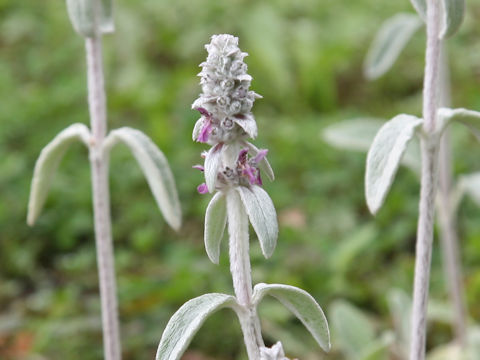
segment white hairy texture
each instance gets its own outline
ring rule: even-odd
[[[260,360],[290,360],[285,356],[282,344],[279,340],[278,342],[271,347],[272,348],[264,347],[260,348]]]
[[[249,252],[249,247],[248,218],[245,209],[238,193],[234,190],[230,190],[227,194],[227,209],[229,240],[230,268],[233,280],[233,285],[237,301],[244,311],[238,315],[240,320],[248,355],[250,360],[258,360],[260,355],[260,347],[264,346],[263,340],[261,335],[260,324],[257,313],[252,301],[252,289],[251,270]]]
[[[249,136],[250,138],[254,139],[257,137],[258,131],[256,122],[253,116],[254,115],[249,114],[242,118],[234,118],[234,122],[240,126]]]
[[[253,298],[254,305],[257,306],[264,296],[268,295],[272,296],[278,300],[298,318],[308,330],[323,350],[328,352],[331,346],[330,341],[330,335],[327,320],[320,306],[310,294],[303,290],[292,286],[280,284],[268,284],[260,283],[255,286]]]
[[[404,13],[400,13],[385,21],[378,32],[367,54],[364,66],[364,73],[368,79],[374,79],[378,78],[387,72],[391,68],[406,45],[412,36],[423,24],[422,20],[415,14]]]
[[[250,221],[258,237],[261,247],[263,255],[268,258],[272,255],[275,249],[278,236],[278,223],[275,208],[272,201],[266,192],[261,187],[254,185],[248,187],[240,186],[236,188],[240,196],[247,213]]]
[[[438,128],[440,133],[444,131],[452,122],[458,122],[468,127],[471,131],[477,138],[480,142],[480,112],[470,110],[462,108],[455,109],[445,108],[439,108],[438,111]]]
[[[234,297],[228,295],[215,293],[206,294],[188,301],[171,317],[162,335],[156,354],[156,360],[178,360],[180,359],[196,333],[210,315],[219,310],[226,307],[230,307],[238,313],[239,310]]]
[[[370,211],[374,214],[380,209],[391,186],[403,156],[408,144],[412,139],[416,130],[423,122],[423,120],[410,115],[401,114],[386,123],[379,131],[375,137],[367,156],[365,180],[366,200]]]
[[[102,57],[102,47],[100,34],[86,40],[87,63],[88,77],[88,95],[92,137],[92,141],[90,149],[90,154],[95,233],[100,289],[104,351],[105,360],[121,360],[121,348],[116,291],[116,286],[111,228],[110,203],[108,176],[108,155],[103,154],[102,146],[107,129],[106,116],[106,103],[104,85]]]
[[[211,200],[207,208],[206,213],[205,220],[204,239],[206,251],[208,256],[213,263],[217,264],[219,263],[220,247],[226,225],[227,218],[226,197],[222,192],[217,192]]]
[[[438,139],[435,135],[437,110],[439,98],[438,93],[441,44],[439,38],[440,24],[441,20],[440,5],[438,0],[427,0],[427,39],[426,62],[425,70],[423,115],[426,138],[421,140],[422,164],[421,185],[417,234],[414,284],[413,297],[410,360],[424,360],[426,349],[426,324],[431,260],[433,240],[433,232],[435,209],[435,200],[438,177]]]
[[[204,118],[202,117],[195,123],[194,128],[192,134],[192,138],[195,142],[196,141],[204,124]]]
[[[173,175],[167,161],[166,157],[150,138],[141,131],[127,127],[123,127],[110,132],[104,143],[104,152],[108,152],[116,144],[121,142],[129,148],[143,172],[158,206],[169,225],[175,230],[179,230],[181,223],[181,210],[177,192]]]
[[[206,155],[205,162],[205,167],[204,171],[206,184],[209,191],[211,194],[215,190],[215,186],[219,169],[221,164],[222,156],[222,152],[221,145],[218,145],[211,148]]]
[[[238,46],[238,38],[227,34],[212,36],[210,43],[205,46],[208,52],[208,57],[201,65],[202,71],[198,74],[201,78],[202,93],[192,104],[193,109],[203,109],[208,112],[208,116],[212,124],[212,131],[209,136],[208,144],[221,142],[228,143],[241,139],[245,134],[254,139],[257,135],[257,125],[251,110],[255,100],[261,97],[253,91],[249,90],[252,78],[247,72],[247,66],[243,60],[248,54],[241,51]],[[198,121],[194,131],[194,139],[199,135]],[[227,125],[232,123],[236,126]]]
[[[90,132],[87,126],[78,123],[70,126],[62,131],[48,144],[43,148],[36,162],[31,187],[28,208],[27,223],[32,227],[40,214],[48,194],[53,178],[60,163],[65,153],[73,142],[82,141],[87,147],[89,146]]]

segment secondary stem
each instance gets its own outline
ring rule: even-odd
[[[453,308],[455,336],[460,345],[464,346],[466,343],[466,313],[460,256],[458,235],[457,229],[456,207],[452,203],[452,186],[453,180],[452,169],[451,148],[448,129],[446,129],[441,139],[439,157],[439,183],[437,207],[443,258],[444,268],[450,300]],[[450,80],[448,64],[448,59],[444,43],[442,43],[440,62],[440,106],[447,107],[451,106],[450,92]]]
[[[438,0],[427,0],[427,42],[424,87],[424,100],[423,107],[424,129],[425,135],[421,142],[422,158],[421,193],[420,192],[419,215],[417,234],[415,272],[413,297],[410,360],[424,360],[426,343],[426,319],[433,237],[433,232],[435,209],[435,197],[437,185],[438,143],[435,138],[435,123],[438,104],[438,95],[439,65],[441,43],[438,37],[440,25],[440,4]]]
[[[240,315],[240,321],[248,356],[250,360],[258,360],[260,357],[260,347],[265,346],[262,338],[259,318],[252,303],[252,288],[251,271],[249,251],[249,227],[248,218],[240,197],[236,191],[232,189],[227,194],[227,209],[229,238],[230,266],[235,294],[238,302],[244,311]]]
[[[88,97],[91,123],[92,139],[90,150],[91,173],[92,181],[94,216],[97,258],[99,276],[103,332],[104,354],[106,360],[121,360],[121,354],[116,287],[111,229],[110,206],[108,175],[108,158],[101,151],[107,128],[106,119],[106,103],[103,71],[101,35],[86,39],[87,66],[88,76]]]

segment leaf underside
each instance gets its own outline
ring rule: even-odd
[[[462,108],[453,109],[447,108],[440,108],[438,111],[438,115],[440,131],[444,131],[453,121],[458,122],[466,126],[477,138],[480,142],[480,112],[475,111]]]
[[[416,14],[400,13],[385,21],[378,32],[367,54],[364,66],[364,70],[365,76],[369,79],[374,79],[378,78],[387,72],[391,68],[406,45],[414,33],[420,28],[423,23]]]
[[[367,158],[365,180],[365,189],[367,204],[373,215],[380,209],[391,186],[402,158],[409,142],[412,140],[416,130],[423,122],[423,120],[410,115],[401,114],[386,123],[379,131],[376,136],[368,153]]]
[[[107,150],[120,141],[128,147],[137,161],[145,177],[159,208],[168,224],[177,231],[181,225],[181,209],[175,184],[174,178],[167,161],[164,155],[148,136],[138,130],[127,127],[124,127],[111,131],[105,142]]]
[[[215,312],[223,308],[228,307],[235,309],[236,305],[236,301],[234,297],[229,295],[214,293],[200,296],[189,301],[182,306],[170,319],[164,331],[157,350],[156,356],[156,360],[179,360],[195,335],[207,318]]]
[[[248,187],[240,186],[236,188],[248,215],[250,221],[256,233],[260,243],[263,255],[268,259],[272,254],[275,249],[278,235],[278,225],[276,212],[272,200],[268,195],[261,187],[254,185]]]
[[[443,0],[441,1],[443,8],[443,23],[442,29],[440,33],[440,38],[445,38],[449,37],[453,35],[457,32],[461,25],[463,21],[465,13],[465,0]]]
[[[208,256],[213,263],[218,264],[220,255],[220,247],[226,225],[227,219],[226,196],[221,192],[217,192],[213,197],[208,206],[206,211],[204,235],[205,247]]]
[[[221,165],[222,155],[222,145],[220,144],[211,148],[206,155],[205,160],[205,169],[204,171],[206,184],[208,189],[211,194],[215,189],[216,182],[220,165]]]
[[[297,317],[301,321],[324,351],[328,352],[330,349],[330,335],[327,320],[321,308],[312,296],[303,290],[292,286],[279,284],[267,284],[259,283],[254,288],[253,301],[256,307],[266,294],[274,297],[279,301]]]
[[[40,214],[48,194],[55,173],[65,153],[72,143],[79,141],[84,143],[88,146],[90,134],[88,127],[83,124],[78,123],[70,126],[59,133],[41,152],[36,162],[31,187],[28,208],[27,221],[28,225],[32,226]]]

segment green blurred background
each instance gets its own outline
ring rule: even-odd
[[[401,169],[386,204],[375,219],[367,211],[363,191],[365,155],[333,149],[321,139],[322,128],[339,120],[367,115],[388,119],[401,112],[420,114],[425,34],[419,31],[389,74],[369,84],[362,75],[362,63],[368,47],[382,21],[400,11],[414,12],[409,1],[349,0],[229,0],[146,0],[115,2],[117,32],[104,38],[106,79],[108,95],[109,127],[133,126],[149,134],[167,156],[176,179],[184,215],[184,226],[178,234],[169,229],[157,208],[139,168],[125,147],[117,147],[111,159],[111,199],[124,359],[152,359],[167,320],[186,300],[208,292],[232,292],[225,241],[219,267],[207,259],[203,244],[204,212],[210,196],[197,194],[196,187],[202,180],[200,172],[190,169],[206,146],[191,141],[191,131],[199,115],[189,107],[200,91],[196,75],[206,55],[204,47],[213,33],[230,33],[239,37],[241,50],[248,52],[249,73],[255,78],[251,88],[265,97],[253,107],[259,128],[257,146],[270,149],[269,158],[276,173],[276,181],[264,184],[277,208],[280,224],[279,243],[272,259],[264,260],[254,234],[251,249],[254,282],[294,284],[310,292],[327,312],[334,299],[345,299],[367,312],[379,331],[393,326],[386,302],[386,292],[395,287],[411,292],[419,183],[409,170]],[[0,359],[102,359],[102,349],[96,264],[92,224],[90,176],[86,149],[75,145],[60,166],[43,214],[33,229],[25,224],[27,199],[34,163],[42,147],[61,130],[73,122],[88,123],[84,46],[69,24],[63,0],[24,1],[0,0],[0,259]],[[466,21],[459,34],[449,42],[455,106],[480,110],[480,31],[475,20],[480,16],[480,0],[470,0]],[[306,330],[275,302],[268,302],[260,309],[266,342],[283,341],[287,353],[305,359],[345,359],[334,338],[332,354],[324,356]],[[233,314],[225,310],[209,319],[195,338],[185,360],[236,359],[245,358],[240,329]],[[469,199],[461,205],[459,224],[469,315],[480,322],[480,209]],[[454,129],[455,173],[479,170],[480,146],[464,129]],[[438,241],[434,249],[431,288],[432,298],[446,299]],[[432,326],[427,345],[433,347],[452,339],[450,326]]]

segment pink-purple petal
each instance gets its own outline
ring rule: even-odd
[[[206,109],[202,107],[199,107],[195,109],[201,113],[199,114],[203,114],[201,115],[208,117],[212,115],[206,110]]]
[[[209,119],[207,118],[203,126],[197,139],[198,142],[206,143],[212,130],[212,125]]]
[[[199,170],[203,172],[204,170],[204,166],[200,165],[195,165],[191,167],[194,169],[195,169]]]
[[[206,183],[204,183],[200,184],[197,188],[197,191],[201,194],[207,194],[209,192]]]
[[[269,150],[267,149],[260,149],[255,157],[254,157],[253,161],[257,164],[265,158],[268,153]]]

